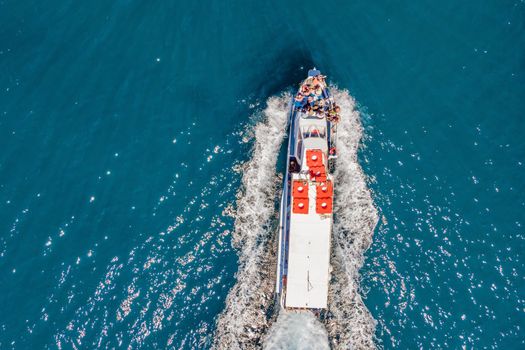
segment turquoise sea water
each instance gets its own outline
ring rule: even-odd
[[[359,156],[381,218],[366,258],[361,283],[366,305],[377,321],[376,345],[386,348],[498,348],[517,349],[525,347],[524,227],[525,85],[525,4],[521,1],[455,2],[328,1],[248,2],[88,1],[8,1],[0,1],[0,287],[0,348],[209,348],[216,319],[224,308],[226,295],[236,282],[237,256],[231,245],[232,218],[223,213],[235,199],[242,175],[234,168],[249,159],[252,141],[244,142],[268,98],[293,87],[305,74],[305,67],[318,66],[338,87],[348,89],[359,105],[366,136]]]

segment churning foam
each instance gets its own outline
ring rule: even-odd
[[[263,347],[267,349],[322,349],[331,347],[335,349],[365,349],[374,348],[374,335],[376,323],[364,304],[359,293],[359,270],[363,263],[365,250],[370,246],[378,216],[366,183],[366,178],[357,160],[358,149],[363,132],[359,114],[355,108],[355,102],[348,92],[332,87],[332,93],[336,101],[341,107],[341,120],[338,126],[337,150],[339,155],[335,175],[335,219],[333,233],[331,263],[333,269],[329,292],[328,315],[323,321],[325,327],[310,313],[293,313],[282,310],[276,322],[273,314],[276,259],[276,212],[275,203],[280,193],[281,181],[276,178],[276,164],[278,152],[285,135],[290,95],[270,98],[264,111],[264,120],[257,124],[254,131],[255,137],[252,158],[243,166],[242,188],[238,195],[232,244],[238,249],[240,265],[236,276],[238,281],[227,296],[225,309],[218,319],[213,347],[217,349],[250,349]]]
[[[332,93],[336,102],[341,106],[341,117],[338,125],[337,140],[338,159],[336,163],[335,180],[334,226],[333,232],[331,264],[333,269],[329,292],[329,316],[325,321],[332,348],[339,349],[368,349],[375,348],[374,337],[376,322],[364,304],[360,294],[359,281],[359,270],[362,266],[364,261],[364,253],[372,242],[373,232],[378,220],[378,215],[366,182],[366,177],[358,162],[357,154],[363,132],[359,113],[356,109],[355,102],[348,92],[332,88]]]
[[[263,348],[266,350],[326,350],[330,349],[326,330],[313,313],[307,311],[303,312],[289,312],[281,309],[278,319],[271,327],[266,338]]]
[[[234,230],[232,235],[233,243],[239,253],[239,268],[236,276],[237,282],[227,296],[225,309],[218,319],[213,347],[217,349],[240,349],[261,348],[262,338],[268,327],[270,309],[274,303],[274,288],[276,268],[276,226],[276,211],[275,204],[279,194],[281,181],[276,175],[277,156],[285,135],[288,115],[288,104],[291,97],[286,94],[280,97],[273,97],[268,100],[266,109],[262,112],[264,119],[255,126],[254,135],[254,146],[251,159],[243,167],[242,188],[238,195],[236,206]]]

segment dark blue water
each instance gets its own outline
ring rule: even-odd
[[[233,168],[250,158],[251,143],[243,141],[268,98],[296,84],[304,75],[303,67],[318,66],[341,88],[348,88],[360,106],[366,137],[360,159],[381,218],[364,265],[362,286],[366,304],[377,322],[377,344],[385,348],[521,348],[525,347],[524,213],[525,5],[522,1],[455,2],[292,2],[284,3],[128,1],[0,1],[0,299],[0,348],[209,348],[217,317],[224,308],[226,295],[235,282],[238,258],[231,244],[232,218],[222,213],[235,199],[242,174]]]

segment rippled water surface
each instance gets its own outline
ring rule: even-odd
[[[345,343],[369,345],[370,338],[381,348],[496,348],[519,349],[525,347],[524,215],[525,11],[524,1],[412,2],[247,2],[91,1],[51,0],[47,2],[0,0],[0,287],[0,349],[55,348],[209,348],[225,339],[215,326],[229,335],[250,316],[261,320],[261,326],[241,330],[247,346],[275,348],[291,333],[298,341],[291,348],[327,347]],[[352,159],[358,138],[349,137],[340,175],[356,181],[339,188],[340,221],[336,222],[338,250],[333,254],[337,279],[332,295],[349,295],[330,304],[339,306],[332,322],[320,323],[308,316],[292,317],[272,309],[263,316],[250,312],[252,298],[266,307],[272,302],[265,288],[242,299],[234,296],[254,279],[247,271],[262,269],[270,255],[274,218],[271,208],[284,167],[281,142],[284,134],[282,97],[306,74],[304,69],[315,65],[326,73],[347,105],[354,128],[364,127],[358,165]],[[242,216],[235,203],[266,205],[261,216]],[[249,182],[245,176],[260,153],[269,167],[255,170],[261,181]],[[362,252],[371,241],[359,279],[355,272],[361,263]],[[242,186],[267,183],[266,192]],[[243,201],[243,195],[254,195],[260,202]],[[379,221],[371,238],[376,209]],[[359,113],[350,111],[355,99]]]

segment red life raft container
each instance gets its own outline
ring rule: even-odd
[[[317,149],[308,149],[306,151],[307,165],[309,168],[323,166],[323,154],[321,150]]]
[[[310,168],[310,177],[311,177],[313,181],[319,182],[323,182],[326,181],[326,170],[324,166],[322,164],[321,166],[311,167]]]
[[[307,198],[298,198],[294,197],[293,200],[293,208],[292,212],[296,214],[308,214],[309,208],[309,199]]]
[[[333,185],[331,181],[327,181],[316,186],[316,197],[319,198],[328,198],[333,196]]]
[[[325,198],[317,198],[316,201],[316,212],[319,214],[331,214],[332,212],[332,197],[329,197]]]
[[[304,181],[300,181],[294,180],[293,183],[292,196],[295,198],[308,198],[308,183]]]

